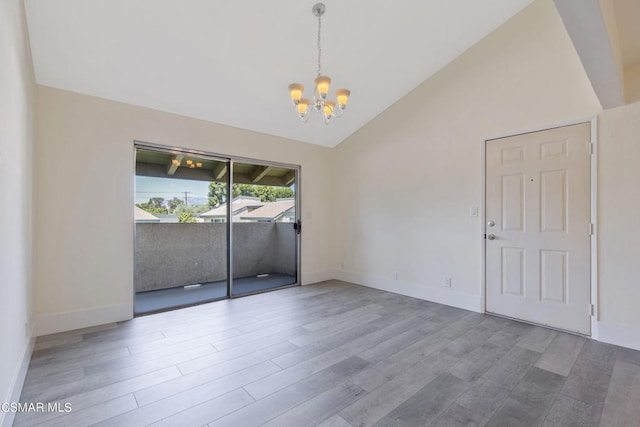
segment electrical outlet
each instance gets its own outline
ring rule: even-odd
[[[395,280],[398,280],[398,273],[396,270],[395,274],[394,278],[395,276]]]
[[[443,288],[444,287],[451,288],[451,285],[452,281],[451,277],[445,277],[442,283]]]

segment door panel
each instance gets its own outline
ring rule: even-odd
[[[558,171],[546,171],[541,173],[541,210],[540,217],[541,223],[540,228],[541,232],[564,232],[565,228],[567,197],[566,190],[566,170]]]
[[[486,240],[486,310],[490,312],[590,335],[590,124],[581,124],[488,141],[486,142],[486,233],[495,235],[495,240]]]
[[[209,205],[209,201],[216,197],[222,202],[226,197],[226,177],[217,172],[215,182],[212,178],[214,171],[226,171],[229,165],[228,159],[182,151],[148,147],[136,145],[136,174],[135,178],[137,211],[135,219],[134,286],[134,315],[140,315],[227,298],[228,268],[226,210]]]
[[[233,262],[231,296],[243,295],[298,284],[298,236],[296,226],[299,215],[296,195],[298,188],[296,184],[297,170],[283,167],[269,166],[240,162],[234,162],[233,166],[232,239]]]
[[[524,248],[508,248],[502,247],[502,293],[520,296],[524,296]]]
[[[541,299],[544,301],[553,301],[566,304],[566,293],[567,251],[541,250],[541,269],[542,275],[541,290],[542,294]]]
[[[502,177],[502,220],[503,230],[519,231],[523,231],[524,219],[524,197],[523,174],[509,175]]]

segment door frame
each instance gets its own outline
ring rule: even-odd
[[[590,238],[590,267],[591,323],[591,338],[598,340],[598,331],[597,326],[599,318],[599,310],[598,291],[599,285],[598,280],[597,213],[597,115],[592,117],[571,121],[563,122],[553,125],[530,128],[521,131],[513,132],[482,138],[481,143],[481,192],[480,223],[481,279],[481,298],[480,311],[486,314],[486,241],[485,236],[487,232],[486,221],[486,150],[488,141],[503,138],[510,137],[586,123],[590,124],[591,153],[590,160],[590,221],[592,225],[592,232]]]
[[[281,167],[294,170],[296,221],[301,220],[302,213],[301,204],[301,165],[272,161],[218,153],[198,149],[194,149],[177,146],[171,146],[153,143],[140,140],[133,140],[132,148],[134,177],[135,177],[136,149],[140,148],[168,152],[177,151],[208,159],[228,162],[229,166],[227,185],[227,191],[230,195],[233,184],[233,171],[234,163],[250,163],[255,165]],[[231,220],[231,203],[227,203],[227,296],[220,300],[239,298],[255,294],[293,287],[302,285],[302,233],[296,233],[296,283],[289,285],[245,294],[233,295],[233,224]],[[134,221],[133,226],[134,263],[135,261],[135,246],[136,230]],[[132,305],[135,304],[135,289],[133,289],[133,296]],[[135,200],[135,178],[134,180],[133,195]]]

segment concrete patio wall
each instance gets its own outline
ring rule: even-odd
[[[136,292],[173,287],[206,282],[225,280],[227,276],[226,224],[210,223],[180,224],[168,223],[138,223],[136,228],[134,279],[134,287]],[[296,238],[292,223],[234,223],[234,278],[247,277],[263,273],[275,273],[296,274]]]

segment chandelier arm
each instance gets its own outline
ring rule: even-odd
[[[324,125],[327,126],[329,125],[329,123],[331,116],[327,117],[326,113],[325,115],[323,110],[322,112],[322,117]]]
[[[324,101],[323,99],[318,92],[317,88],[314,84],[313,96],[313,100],[314,108],[318,111],[323,111],[324,105]]]

